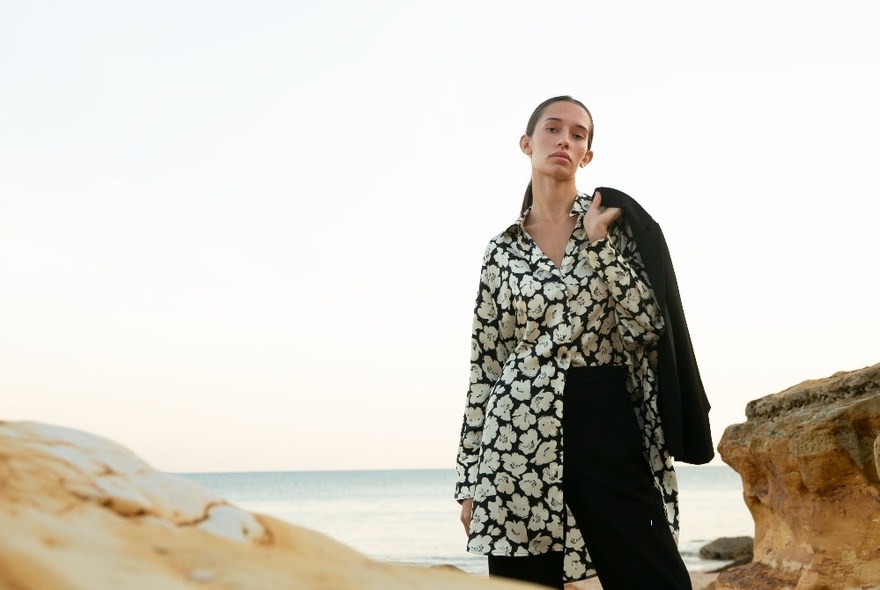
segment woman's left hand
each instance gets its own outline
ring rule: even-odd
[[[591,204],[585,216],[584,225],[588,240],[592,243],[607,238],[608,228],[623,215],[622,209],[613,207],[607,208],[601,206],[601,194],[596,190]]]

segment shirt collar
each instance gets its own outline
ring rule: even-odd
[[[580,216],[586,212],[592,200],[592,196],[579,191],[573,204],[570,214],[571,217]],[[508,228],[508,232],[518,233],[520,237],[525,236],[524,221],[531,209],[531,206],[525,210],[515,222]]]

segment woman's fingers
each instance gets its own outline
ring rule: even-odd
[[[607,220],[607,225],[610,226],[611,224],[622,216],[623,212],[621,208],[606,208],[602,213],[602,217]]]
[[[585,227],[589,241],[592,242],[605,238],[609,227],[618,219],[623,215],[622,209],[614,207],[610,207],[606,208],[601,205],[601,193],[597,190],[585,216]]]

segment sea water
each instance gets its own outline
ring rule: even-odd
[[[451,564],[473,574],[486,575],[486,558],[468,554],[465,549],[466,537],[459,519],[459,504],[451,497],[456,474],[451,470],[339,471],[209,473],[182,474],[246,511],[269,515],[296,525],[319,531],[373,558],[384,561],[426,565]],[[728,563],[699,559],[699,548],[718,537],[753,536],[753,522],[742,498],[741,481],[737,473],[725,465],[692,466],[680,465],[675,468],[679,477],[681,524],[679,547],[687,567],[693,571],[707,571]]]

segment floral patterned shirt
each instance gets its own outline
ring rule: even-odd
[[[646,277],[625,217],[610,226],[607,238],[590,244],[582,222],[593,197],[579,193],[570,213],[578,218],[559,267],[546,257],[523,228],[526,212],[510,227],[490,241],[485,253],[473,325],[470,381],[457,461],[456,499],[474,498],[468,546],[471,553],[511,556],[565,551],[565,581],[572,581],[595,575],[583,538],[563,498],[562,397],[568,367],[607,365],[625,366],[629,372],[627,384],[642,431],[646,457],[664,501],[669,524],[676,539],[678,532],[677,486],[671,457],[665,448],[657,403],[656,353],[653,348],[663,330],[663,320]]]

